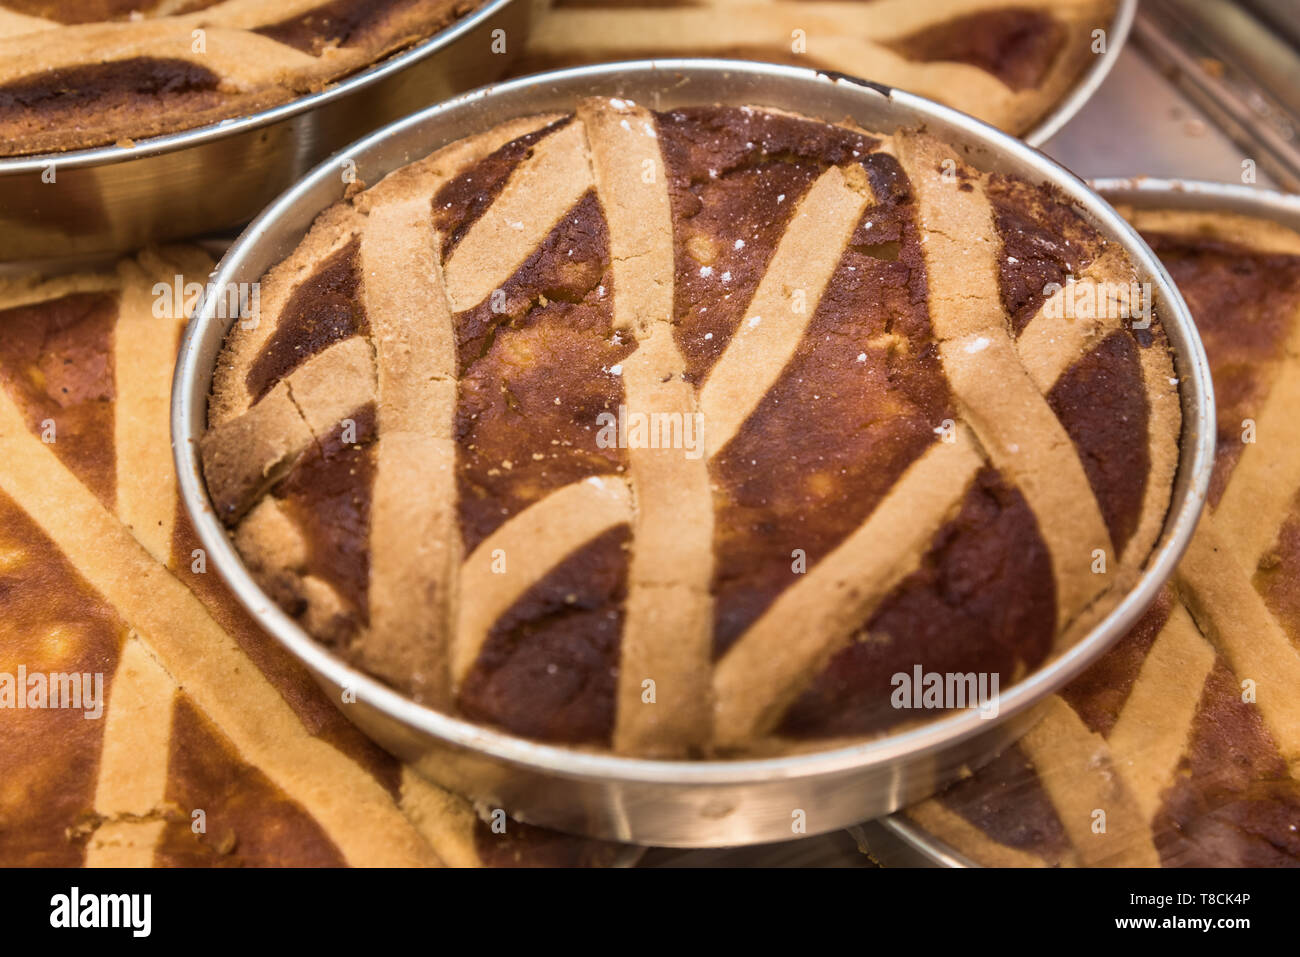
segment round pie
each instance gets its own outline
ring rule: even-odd
[[[1125,211],[1167,266],[1191,308],[1208,353],[1217,399],[1218,443],[1208,509],[1173,581],[1137,626],[1091,669],[1046,704],[1042,719],[1016,746],[952,789],[905,812],[913,821],[980,864],[1010,866],[1058,865],[1204,867],[1296,866],[1300,861],[1300,498],[1300,449],[1292,438],[1300,397],[1300,235],[1271,221],[1220,212],[1142,209]]]
[[[840,72],[907,90],[955,107],[1018,136],[1028,132],[1056,107],[1115,38],[1108,35],[1118,5],[1117,0],[866,0],[809,3],[805,0],[536,0],[535,23],[515,72],[524,73],[594,62],[661,57],[715,57],[775,62]]]
[[[441,30],[479,5],[478,0],[100,0],[90,3],[67,0],[5,0],[0,5],[0,157],[87,148],[180,131],[261,110],[306,95]]]
[[[898,676],[968,674],[1004,688],[1076,640],[1132,583],[1158,536],[1170,502],[1182,418],[1168,342],[1125,254],[1049,188],[975,170],[933,136],[906,131],[885,135],[754,106],[653,111],[624,99],[585,99],[572,114],[519,118],[448,146],[326,210],[296,250],[260,281],[258,308],[233,325],[217,366],[201,450],[208,491],[247,565],[269,596],[345,659],[428,705],[532,739],[660,757],[779,753],[877,734],[932,718],[939,710],[896,700]]]

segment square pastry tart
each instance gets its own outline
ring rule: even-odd
[[[129,259],[106,271],[0,281],[0,581],[0,866],[218,866],[610,864],[624,859],[624,849],[522,825],[484,808],[485,820],[466,802],[428,783],[363,737],[299,667],[248,617],[209,568],[179,503],[168,438],[168,405],[172,368],[185,314],[170,291],[203,282],[213,263],[201,250],[179,246]]]
[[[1217,402],[1218,444],[1209,503],[1176,576],[1138,625],[1098,663],[1045,705],[1042,720],[1003,756],[945,792],[906,811],[904,824],[932,834],[976,863],[997,866],[1295,866],[1300,863],[1300,471],[1300,448],[1293,439],[1295,417],[1300,410],[1300,235],[1269,220],[1223,212],[1121,208],[1167,265],[1196,319],[1211,365]]]
[[[957,108],[1012,133],[1023,136],[1056,107],[1115,38],[1110,35],[1119,0],[714,0],[535,0],[534,26],[515,72],[523,73],[593,62],[660,57],[716,57],[774,62],[839,72],[908,90]]]
[[[260,284],[260,309],[233,325],[217,363],[200,452],[209,495],[246,566],[268,596],[340,657],[426,705],[525,738],[620,754],[672,759],[769,755],[819,749],[912,726],[937,713],[895,708],[892,676],[913,670],[993,673],[1005,688],[1074,642],[1127,591],[1150,554],[1170,505],[1182,417],[1169,347],[1159,316],[1125,318],[1136,273],[1126,254],[1046,186],[970,168],[954,150],[923,132],[876,133],[753,105],[653,111],[624,99],[584,98],[572,113],[523,117],[455,142],[334,204]],[[1114,297],[1087,315],[1059,311],[1079,283]]]
[[[479,6],[479,0],[104,0],[88,3],[73,0],[5,0],[0,5],[0,157],[88,148],[184,130],[264,109],[316,91],[442,29]]]

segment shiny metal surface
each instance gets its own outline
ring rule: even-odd
[[[1135,177],[1095,179],[1090,184],[1109,202],[1143,208],[1169,208],[1231,212],[1273,220],[1300,231],[1300,196],[1243,186],[1190,180]],[[882,863],[950,867],[981,867],[900,813],[866,825],[866,841],[873,851],[879,846],[886,849]]]
[[[864,852],[884,867],[933,868],[961,868],[978,866],[951,847],[897,815],[866,823],[852,830],[858,832]]]
[[[1149,0],[1136,21],[1135,38],[1151,61],[1243,149],[1243,155],[1289,190],[1300,190],[1300,146],[1297,142],[1300,119],[1300,53],[1230,0]]]
[[[1000,717],[988,721],[969,710],[905,732],[835,750],[763,760],[672,762],[627,758],[534,743],[421,707],[340,661],[310,637],[259,589],[241,562],[208,500],[197,454],[216,359],[232,319],[218,319],[216,302],[202,302],[182,344],[174,387],[172,414],[173,444],[183,500],[212,562],[253,616],[311,671],[336,702],[345,686],[359,699],[341,707],[364,731],[432,779],[525,821],[610,839],[680,847],[734,845],[790,838],[793,811],[805,812],[808,833],[823,832],[890,812],[936,790],[964,766],[984,761],[1023,729],[1032,705],[1086,668],[1137,619],[1174,567],[1190,536],[1205,497],[1215,440],[1208,366],[1183,302],[1159,263],[1128,225],[1078,179],[1034,149],[963,114],[900,91],[787,66],[708,60],[661,60],[581,67],[479,89],[394,124],[345,150],[367,183],[456,139],[518,115],[571,108],[581,95],[618,95],[661,110],[691,104],[765,105],[884,130],[924,124],[931,133],[958,146],[973,166],[1052,183],[1133,259],[1142,280],[1150,282],[1176,356],[1185,425],[1173,504],[1165,529],[1141,581],[1084,640],[1000,695]],[[319,167],[281,197],[248,228],[217,267],[214,286],[254,281],[295,247],[314,217],[344,193],[333,161]]]
[[[1066,127],[1041,148],[1048,155],[1085,179],[1142,175],[1189,178],[1211,181],[1241,182],[1243,157],[1259,154],[1243,150],[1195,104],[1150,63],[1136,38],[1127,46],[1106,81]],[[1256,168],[1256,186],[1276,188],[1276,183],[1265,168]],[[1134,97],[1133,90],[1142,90],[1141,96]]]
[[[1140,176],[1129,178],[1101,178],[1090,181],[1094,188],[1111,203],[1126,204],[1141,208],[1172,208],[1229,212],[1273,220],[1295,230],[1300,230],[1300,196],[1256,187],[1181,179]]]
[[[242,226],[319,161],[341,147],[388,122],[502,75],[523,41],[531,14],[528,0],[488,0],[480,9],[426,40],[322,91],[254,114],[187,131],[140,140],[130,147],[111,146],[37,156],[0,159],[0,262],[48,260],[127,251],[152,243]],[[491,53],[494,32],[504,30],[505,53]]]

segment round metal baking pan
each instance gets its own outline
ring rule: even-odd
[[[1133,178],[1101,178],[1089,182],[1108,202],[1142,208],[1163,208],[1235,213],[1274,221],[1300,232],[1300,197],[1255,187],[1190,180],[1137,177]],[[885,865],[957,867],[983,867],[901,813],[865,825],[865,841],[878,858]]]
[[[1020,141],[967,116],[922,98],[861,81],[785,66],[717,60],[662,60],[589,66],[529,77],[474,91],[396,123],[344,151],[367,183],[441,146],[516,116],[570,109],[582,95],[621,96],[660,110],[696,104],[764,105],[884,131],[923,125],[933,134],[957,146],[973,166],[1052,184],[1131,257],[1142,281],[1150,282],[1176,358],[1184,420],[1179,471],[1165,528],[1140,581],[1085,639],[1001,695],[999,719],[987,720],[968,710],[898,734],[835,750],[760,760],[673,762],[628,758],[535,743],[424,708],[342,662],[298,626],[261,591],[241,562],[207,497],[198,454],[215,362],[233,319],[218,318],[215,301],[201,303],[182,343],[173,393],[173,441],[182,497],[214,565],[252,614],[339,700],[340,688],[352,688],[359,699],[344,710],[369,735],[439,783],[528,822],[615,840],[674,846],[716,846],[789,839],[793,809],[805,811],[808,833],[822,832],[891,812],[938,789],[964,766],[988,759],[1022,730],[1030,707],[1083,670],[1135,621],[1168,577],[1185,547],[1205,497],[1214,444],[1213,409],[1208,367],[1184,304],[1163,269],[1131,228],[1080,180]],[[295,247],[316,215],[344,194],[334,160],[317,168],[252,223],[214,272],[214,288],[256,280]]]
[[[266,110],[177,133],[142,139],[125,148],[114,145],[50,154],[0,159],[0,261],[37,261],[130,251],[154,242],[201,235],[243,225],[324,157],[387,122],[503,75],[525,37],[531,14],[528,0],[486,0],[481,7],[431,37],[321,91]],[[491,53],[494,33],[504,31],[505,53]]]
[[[1106,49],[1079,78],[1074,86],[1036,126],[1024,134],[1024,140],[1032,146],[1040,147],[1065,126],[1093,95],[1112,70],[1130,34],[1138,6],[1138,0],[1120,0],[1112,21],[1106,32]]]

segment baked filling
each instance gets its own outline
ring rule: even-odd
[[[1057,105],[1104,49],[1105,35],[1116,12],[1116,0],[1024,0],[1010,5],[992,0],[843,0],[814,4],[801,0],[545,0],[515,71],[520,74],[586,63],[670,56],[705,56],[777,62],[862,77],[936,99],[1018,135],[1030,130]]]
[[[0,156],[60,151],[105,145],[184,130],[264,109],[316,91],[446,27],[478,6],[477,0],[283,0],[248,3],[237,0],[99,0],[90,4],[65,0],[3,0],[0,13]]]
[[[1173,582],[1143,618],[1101,661],[1046,705],[1042,722],[1003,756],[938,797],[907,811],[913,820],[981,863],[994,865],[1219,866],[1294,866],[1300,862],[1300,704],[1300,461],[1291,424],[1300,400],[1300,235],[1269,221],[1228,214],[1169,210],[1126,210],[1127,215],[1164,261],[1196,319],[1210,361],[1216,394],[1218,446],[1208,509]],[[1105,813],[1103,832],[1094,827],[1099,809]]]
[[[934,716],[890,701],[897,674],[981,672],[1007,686],[1077,639],[1131,584],[1164,524],[1178,454],[1179,400],[1160,317],[1136,312],[1133,265],[1049,188],[970,169],[951,148],[922,133],[878,134],[755,107],[700,107],[660,113],[617,99],[583,101],[574,114],[520,119],[451,145],[327,210],[294,253],[261,280],[259,314],[235,324],[218,363],[202,451],[208,489],[250,571],[280,605],[344,658],[422,702],[533,739],[661,757],[777,753],[882,733]],[[1099,294],[1091,311],[1072,308],[1086,289]]]
[[[203,283],[214,264],[199,249],[169,246],[98,272],[0,279],[0,546],[0,820],[0,864],[7,866],[254,866],[565,865],[614,863],[622,849],[509,821],[484,822],[468,802],[430,784],[365,738],[305,672],[240,607],[209,563],[178,499],[168,436],[169,381],[187,311],[178,298],[158,292]],[[64,696],[74,686],[81,700]]]

